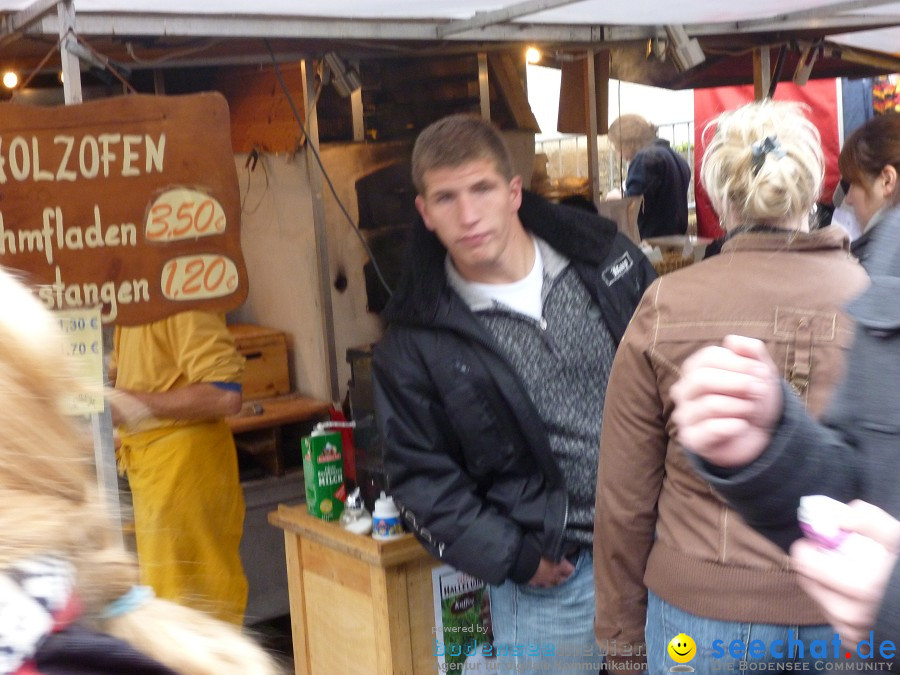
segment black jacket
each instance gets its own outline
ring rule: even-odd
[[[495,584],[508,578],[523,584],[534,575],[541,557],[559,561],[567,515],[567,495],[564,477],[551,453],[547,432],[521,380],[500,352],[492,337],[448,283],[444,269],[445,249],[420,220],[415,227],[407,269],[384,314],[390,327],[374,351],[375,402],[379,427],[385,443],[385,466],[390,489],[411,529],[430,552],[455,567]],[[578,209],[553,205],[526,192],[519,213],[523,226],[569,259],[597,304],[617,344],[640,298],[657,274],[642,253],[608,220]]]
[[[690,167],[681,155],[672,148],[665,139],[657,139],[654,143],[639,151],[629,164],[626,185],[626,196],[643,195],[644,201],[638,216],[639,231],[642,239],[670,235],[685,234],[688,226],[688,212],[687,193],[690,185],[691,173]]]

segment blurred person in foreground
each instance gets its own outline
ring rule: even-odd
[[[498,668],[562,673],[600,663],[593,635],[593,509],[602,408],[609,370],[618,343],[641,296],[656,274],[647,259],[608,220],[583,210],[555,205],[523,190],[503,137],[492,125],[476,117],[455,114],[423,129],[412,152],[412,167],[419,214],[404,275],[385,313],[389,326],[373,354],[375,399],[389,485],[407,524],[433,556],[490,584],[492,621]]]
[[[237,628],[190,609],[154,597],[151,588],[137,586],[137,562],[116,541],[112,523],[98,497],[89,432],[61,411],[63,397],[79,391],[80,384],[70,373],[53,318],[24,286],[0,269],[0,426],[4,429],[0,447],[0,649],[0,672],[20,675],[92,673],[220,675],[268,674],[278,672],[269,657]]]
[[[646,633],[648,671],[654,675],[666,674],[673,663],[665,651],[670,639],[683,631],[695,640],[698,653],[689,665],[704,673],[746,665],[748,654],[713,657],[710,647],[715,640],[749,635],[766,643],[788,639],[791,631],[802,640],[829,639],[833,633],[821,612],[802,590],[784,552],[742,521],[694,471],[677,440],[669,391],[684,360],[700,347],[719,343],[729,333],[742,328],[764,341],[800,400],[814,414],[821,413],[841,375],[854,325],[840,308],[866,286],[866,273],[850,255],[848,237],[837,227],[809,232],[809,216],[823,185],[824,161],[818,132],[798,104],[763,101],[722,114],[706,128],[713,132],[703,158],[700,178],[728,234],[720,256],[659,278],[647,291],[616,353],[604,412],[595,518],[596,637],[600,646],[615,644],[616,656],[607,656],[609,663],[644,660],[621,652],[641,653]],[[805,659],[753,659],[761,668],[814,658],[805,653]]]
[[[764,345],[750,337],[728,336],[721,345],[705,348],[686,360],[681,379],[672,389],[680,441],[698,457],[697,466],[713,484],[754,526],[785,549],[801,537],[796,515],[800,496],[822,493],[843,502],[858,500],[842,524],[846,529],[876,536],[878,554],[828,553],[814,550],[808,541],[797,541],[792,548],[792,558],[807,587],[846,642],[853,644],[873,631],[875,644],[900,637],[900,566],[896,565],[900,535],[894,517],[900,516],[900,483],[895,472],[900,451],[900,246],[900,133],[875,137],[872,130],[899,123],[895,117],[872,119],[848,138],[840,155],[840,169],[851,184],[846,199],[867,231],[877,224],[863,262],[872,284],[847,307],[857,324],[844,379],[821,424],[810,418],[780,378]],[[900,671],[896,657],[891,669]]]
[[[620,116],[609,127],[608,136],[614,148],[628,164],[624,196],[643,196],[643,202],[638,217],[638,225],[641,239],[671,235],[685,235],[688,225],[688,208],[687,195],[690,184],[691,170],[685,159],[673,149],[667,140],[658,138],[656,127],[639,115],[630,114]],[[606,199],[617,199],[623,196],[619,190],[612,190],[607,195]]]

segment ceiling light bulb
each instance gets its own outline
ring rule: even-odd
[[[542,56],[541,51],[534,47],[529,47],[526,52],[526,60],[528,63],[535,64],[540,62]]]
[[[18,75],[12,71],[6,71],[3,75],[2,81],[4,86],[8,89],[14,89],[18,85],[19,81]]]

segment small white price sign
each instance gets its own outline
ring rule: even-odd
[[[80,415],[102,412],[104,408],[103,387],[103,360],[101,318],[101,306],[89,309],[79,309],[59,310],[54,312],[63,338],[64,354],[75,362],[76,371],[83,381],[82,390],[69,396],[65,402],[65,413]]]

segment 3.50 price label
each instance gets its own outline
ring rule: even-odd
[[[165,191],[153,203],[148,211],[145,226],[145,238],[149,241],[166,242],[211,236],[223,233],[227,225],[225,213],[220,203],[215,199],[199,191],[183,188]]]
[[[237,268],[234,262],[225,256],[217,254],[201,254],[176,257],[167,261],[162,270],[161,281],[162,293],[166,299],[180,301],[207,299],[225,296],[237,290],[239,280]]]

